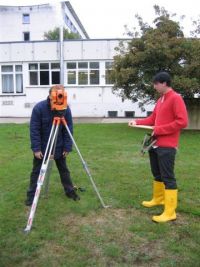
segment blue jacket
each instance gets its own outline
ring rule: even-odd
[[[32,112],[30,124],[30,129],[31,149],[35,152],[42,151],[43,155],[44,155],[49,137],[52,126],[53,120],[53,114],[50,107],[50,101],[48,97],[47,100],[42,101],[35,105]],[[72,141],[64,125],[61,123],[59,127],[59,131],[58,133],[55,152],[54,157],[56,159],[62,156],[63,151],[71,152],[72,148]],[[71,111],[69,107],[65,110],[64,116],[70,131],[73,135],[73,125]]]

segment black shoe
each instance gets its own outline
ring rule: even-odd
[[[73,190],[69,192],[66,192],[67,197],[73,199],[75,201],[81,200],[80,199],[79,194],[78,196],[74,190]]]
[[[25,205],[28,206],[32,206],[33,200],[32,199],[28,199],[28,197],[25,201]]]

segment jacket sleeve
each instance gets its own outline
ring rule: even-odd
[[[137,119],[136,122],[137,125],[145,125],[154,126],[155,122],[156,114],[156,105],[152,113],[151,114],[151,115],[144,119]]]
[[[41,118],[39,109],[36,105],[33,109],[30,122],[30,131],[31,149],[35,152],[41,151]]]
[[[156,126],[154,129],[154,134],[157,135],[166,135],[171,134],[180,130],[188,126],[188,117],[186,107],[184,102],[181,96],[179,95],[177,95],[176,99],[173,106],[175,117],[173,121],[167,124],[159,126]]]
[[[72,150],[72,141],[65,127],[64,126],[62,131],[63,139],[63,150],[69,152],[73,151]],[[67,125],[72,135],[73,135],[73,124],[71,111],[69,107],[68,107],[66,111],[65,118],[65,119],[67,123]]]

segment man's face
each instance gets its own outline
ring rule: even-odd
[[[163,83],[157,82],[153,84],[155,90],[160,94],[161,94],[165,93],[168,87],[167,88],[166,82]]]

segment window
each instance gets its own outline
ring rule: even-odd
[[[60,63],[51,63],[51,84],[60,84]]]
[[[23,14],[22,16],[22,20],[23,24],[29,24],[30,22],[30,14]]]
[[[30,32],[25,32],[24,31],[23,36],[24,41],[29,41],[30,39]]]
[[[99,67],[99,62],[67,62],[67,82],[68,84],[79,85],[98,85],[100,80],[99,78],[100,74]]]
[[[130,118],[134,118],[135,114],[135,111],[125,111],[125,117]]]
[[[29,72],[30,70],[29,75],[29,81],[30,85],[38,85],[38,65],[37,63],[35,64],[29,64]]]
[[[29,66],[29,81],[30,85],[48,85],[59,84],[60,82],[60,64],[58,63],[30,63]]]
[[[15,65],[15,71],[16,87],[16,93],[23,93],[23,78],[22,69],[22,65]]]
[[[87,85],[88,83],[88,62],[78,62],[78,84],[81,85]]]
[[[67,63],[67,83],[70,84],[76,84],[76,62],[70,62],[72,63]]]
[[[49,63],[41,63],[39,64],[40,68],[40,85],[49,85]]]
[[[99,62],[90,62],[90,84],[94,85],[99,84]]]
[[[70,26],[71,28],[71,22],[68,16],[66,14],[65,17],[65,22],[67,26],[71,29]]]
[[[10,94],[17,93],[23,93],[23,78],[22,69],[22,65],[2,65],[1,68],[2,87],[2,93]]]
[[[113,62],[106,62],[105,65],[105,83],[108,84],[113,84],[114,82],[113,78],[111,76],[112,72],[112,68]]]
[[[113,117],[117,117],[118,113],[117,111],[108,111],[108,117],[115,118]]]

